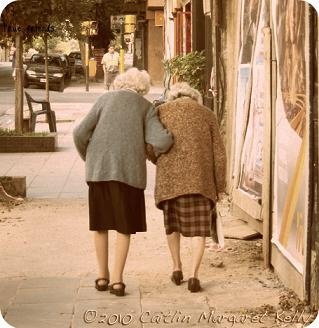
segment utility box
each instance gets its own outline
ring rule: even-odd
[[[91,79],[95,79],[97,68],[97,63],[95,59],[90,59],[89,62],[89,78]]]
[[[125,15],[124,32],[125,33],[127,34],[134,33],[136,29],[136,15]]]

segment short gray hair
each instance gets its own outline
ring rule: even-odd
[[[136,68],[130,68],[130,69],[123,73],[118,75],[115,79],[114,82],[114,88],[118,90],[121,89],[131,89],[142,95],[144,95],[148,93],[150,88],[150,76],[145,70],[141,71]]]
[[[168,93],[167,99],[170,101],[174,100],[181,97],[189,97],[194,100],[198,102],[199,104],[203,104],[203,102],[201,94],[198,90],[193,88],[186,82],[178,82],[171,86],[171,87]]]

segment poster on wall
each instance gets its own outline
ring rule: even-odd
[[[241,15],[241,19],[240,38],[241,42],[240,49],[238,73],[237,80],[237,91],[236,118],[235,122],[236,130],[236,136],[242,136],[235,139],[235,158],[237,163],[234,167],[235,172],[233,176],[237,176],[241,170],[240,159],[242,152],[244,132],[248,118],[245,112],[245,101],[248,90],[248,85],[250,77],[253,55],[254,42],[256,38],[258,19],[258,11],[261,1],[259,0],[242,0]]]
[[[278,62],[278,75],[276,111],[276,138],[275,161],[275,196],[272,240],[288,260],[302,273],[305,253],[305,239],[307,220],[307,204],[308,172],[307,167],[308,145],[306,111],[307,100],[306,87],[306,60],[305,41],[306,37],[305,16],[305,3],[297,1],[284,0],[273,3],[272,12],[275,30],[275,38],[276,54]]]
[[[258,24],[258,26],[252,64],[252,91],[250,99],[248,123],[243,149],[243,154],[241,158],[241,169],[240,188],[257,197],[258,198],[262,198],[263,166],[263,160],[262,156],[263,152],[264,134],[264,118],[265,96],[265,67],[264,44],[264,36],[263,29],[268,23],[267,19],[269,11],[266,5],[266,1],[263,1],[261,5],[260,18]]]
[[[243,64],[251,63],[253,55],[254,41],[256,40],[256,36],[257,28],[259,7],[262,0],[244,0],[242,3],[241,27],[241,44],[240,63]]]

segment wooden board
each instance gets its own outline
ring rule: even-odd
[[[248,240],[254,239],[260,237],[261,237],[260,233],[257,231],[251,228],[247,223],[242,220],[234,218],[230,219],[229,219],[223,224],[225,238],[235,239]]]

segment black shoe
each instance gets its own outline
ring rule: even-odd
[[[99,291],[106,291],[108,290],[109,280],[106,278],[99,278],[95,280],[95,288]],[[105,281],[105,283],[101,284],[98,283],[102,281]]]
[[[199,292],[201,290],[200,281],[196,278],[190,278],[188,281],[188,290],[193,293],[195,292]]]
[[[110,293],[115,295],[118,296],[124,296],[125,294],[125,289],[126,285],[122,282],[116,282],[109,286]],[[120,285],[120,288],[114,288],[114,285]]]
[[[182,271],[178,270],[173,272],[171,277],[171,281],[177,285],[180,285],[183,279],[183,275]]]

